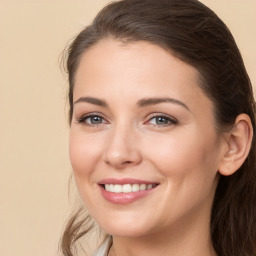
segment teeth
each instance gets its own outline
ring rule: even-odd
[[[136,192],[140,190],[140,185],[138,184],[133,184],[132,187],[132,192]]]
[[[124,193],[128,193],[132,191],[132,186],[130,184],[126,184],[122,186],[122,192]]]
[[[121,193],[122,191],[122,187],[124,186],[117,184],[115,186],[114,184],[114,189],[115,193]]]
[[[122,185],[118,184],[105,184],[105,190],[110,192],[117,193],[128,193],[140,191],[148,190],[156,186],[156,184],[147,184],[149,185],[143,184],[126,184]]]
[[[153,186],[154,185],[151,184],[147,185],[147,189],[151,189]]]
[[[146,184],[141,184],[140,187],[140,191],[142,191],[146,190]]]

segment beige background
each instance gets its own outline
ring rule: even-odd
[[[72,206],[72,200],[68,199],[68,181],[71,170],[68,158],[68,124],[65,106],[67,85],[65,74],[60,70],[58,59],[68,40],[73,36],[85,25],[89,23],[100,8],[109,1],[103,0],[13,0],[0,0],[0,147],[0,254],[6,256],[52,256],[57,255],[58,240],[63,229],[63,224]],[[248,71],[254,85],[256,85],[256,16],[256,0],[204,0],[227,24],[233,33],[241,50]]]

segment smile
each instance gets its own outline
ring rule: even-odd
[[[106,189],[104,190],[115,193],[128,193],[142,191],[148,190],[153,188],[157,186],[157,184],[123,184],[125,185],[117,184],[106,184],[102,186]]]
[[[102,194],[103,198],[110,202],[111,203],[116,204],[120,204],[124,205],[132,203],[142,198],[147,196],[153,192],[158,187],[159,183],[156,183],[152,182],[133,179],[120,179],[122,180],[114,179],[104,179],[106,180],[101,180],[98,184]]]

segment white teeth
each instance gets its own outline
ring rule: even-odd
[[[147,185],[147,189],[151,189],[153,186],[154,185],[151,184]]]
[[[115,185],[111,184],[109,186],[109,191],[114,191],[114,186]]]
[[[115,185],[114,186],[114,191],[115,193],[119,193],[123,192],[122,189],[123,186],[118,184],[117,184]]]
[[[133,184],[132,187],[132,192],[136,192],[140,190],[140,188],[139,184]]]
[[[149,185],[143,184],[126,184],[122,185],[118,184],[105,184],[105,190],[110,192],[117,193],[128,193],[140,191],[148,190],[156,186],[156,184],[147,184]]]
[[[124,193],[128,193],[132,191],[132,186],[130,184],[126,184],[122,186],[122,192]]]
[[[140,187],[140,191],[142,191],[146,190],[146,184],[141,184]]]

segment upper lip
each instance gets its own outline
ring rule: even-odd
[[[145,185],[152,184],[160,184],[154,181],[148,181],[136,179],[130,178],[117,179],[115,178],[106,178],[108,179],[103,179],[98,182],[98,184],[102,185],[103,184],[117,184],[121,185],[128,184],[147,184]]]

